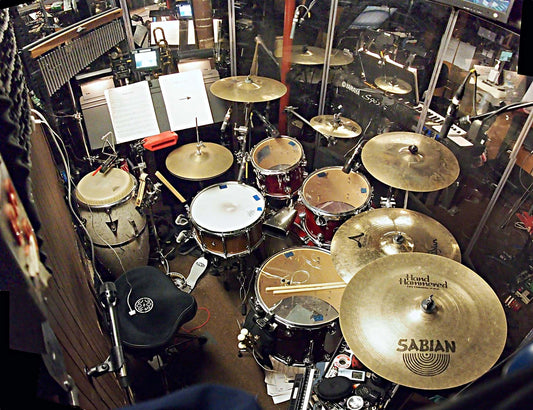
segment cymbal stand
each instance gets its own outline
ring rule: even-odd
[[[236,155],[237,161],[240,165],[237,181],[242,182],[249,159],[248,149],[247,145],[248,145],[249,138],[247,138],[251,130],[250,125],[250,118],[252,110],[252,103],[245,103],[245,125],[243,126],[235,127],[234,130],[235,136],[240,144],[240,151]]]

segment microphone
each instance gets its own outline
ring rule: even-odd
[[[362,139],[354,149],[352,156],[347,160],[342,169],[343,173],[349,174],[352,169],[356,170],[358,169],[360,165],[354,168],[354,166],[355,158],[360,154],[362,147],[363,143]]]
[[[451,103],[448,108],[444,122],[441,129],[439,133],[440,138],[442,139],[446,138],[453,123],[455,121],[457,112],[461,101],[465,93],[466,87],[471,75],[475,72],[475,70],[471,70],[466,77],[463,82],[459,87],[453,97]]]
[[[275,138],[280,137],[280,133],[278,129],[272,124],[262,115],[258,112],[259,111],[253,110],[254,114],[258,116],[258,117],[265,125],[265,129],[266,131],[270,136]]]
[[[297,7],[292,21],[292,25],[290,35],[290,39],[293,40],[294,38],[295,30],[298,24],[299,24],[300,14],[299,16],[300,12],[299,7]]]
[[[227,111],[226,113],[220,129],[221,133],[224,133],[226,129],[230,119],[232,111],[232,107],[230,106]]]

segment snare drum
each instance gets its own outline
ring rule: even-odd
[[[312,241],[319,246],[326,246],[330,243],[337,228],[350,217],[354,215],[369,209],[372,196],[372,189],[366,177],[357,172],[344,173],[341,166],[333,166],[316,170],[305,179],[300,191],[300,200],[306,208],[302,220],[303,228]]]
[[[137,183],[133,175],[119,168],[113,168],[105,173],[87,174],[78,183],[75,194],[81,218],[85,221],[86,228],[95,247],[95,256],[110,272],[114,276],[118,278],[123,272],[135,267],[147,265],[149,257],[149,235],[145,216],[139,212],[135,205],[135,195]]]
[[[306,162],[302,145],[295,139],[285,136],[267,138],[258,143],[252,150],[251,155],[251,160],[256,176],[256,181],[258,187],[264,195],[273,197],[279,199],[288,199],[298,192],[304,179]]]
[[[250,253],[258,247],[263,239],[262,227],[265,211],[265,199],[256,188],[233,181],[213,185],[202,190],[193,199],[190,206],[190,220],[192,224],[193,234],[202,250],[226,258]]]
[[[270,330],[268,339],[271,343],[268,353],[283,363],[290,365],[302,365],[328,360],[342,337],[338,322],[340,305],[344,288],[326,289],[292,293],[275,294],[269,287],[283,287],[288,289],[291,284],[322,284],[343,281],[334,268],[330,253],[324,249],[313,247],[293,247],[279,252],[267,259],[257,271],[255,284],[256,308],[263,317],[271,316]]]

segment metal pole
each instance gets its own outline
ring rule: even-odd
[[[230,65],[230,70],[231,76],[237,76],[237,67],[236,38],[235,15],[235,4],[234,0],[228,0],[228,19],[229,27]]]
[[[482,230],[491,213],[516,162],[517,155],[533,123],[533,110],[530,112],[518,138],[517,139],[510,155],[510,158],[507,166],[503,173],[501,178],[488,204],[484,214],[481,219],[475,231],[467,248],[464,253],[464,257],[468,258],[479,237]]]
[[[135,49],[135,46],[133,38],[132,26],[128,8],[126,0],[119,0],[120,6],[123,11],[122,15],[122,19],[123,19],[126,38],[130,52]]]

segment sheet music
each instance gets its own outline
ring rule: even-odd
[[[199,126],[205,125],[213,123],[212,115],[202,73],[199,69],[186,72],[166,75],[159,77],[159,82],[171,130],[176,131],[196,127],[196,118]]]
[[[159,21],[150,23],[150,45],[157,45],[159,41],[163,39],[163,35],[160,30],[156,30],[156,28],[161,28],[164,34],[164,38],[169,45],[180,46],[180,20],[170,20],[168,21]]]
[[[133,84],[105,90],[104,92],[110,115],[116,141],[117,144],[128,142],[148,137],[160,133],[160,132],[147,80]]]

